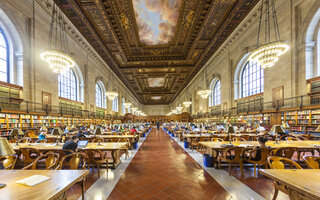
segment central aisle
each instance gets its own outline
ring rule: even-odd
[[[129,200],[138,199],[194,199],[231,199],[231,196],[204,170],[174,141],[161,129],[159,133],[155,128],[151,132],[113,190],[108,199],[131,199]]]

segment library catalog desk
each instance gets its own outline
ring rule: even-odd
[[[259,172],[267,177],[268,177],[279,183],[284,186],[288,192],[289,198],[292,200],[320,200],[320,169],[260,169]]]
[[[71,187],[76,183],[82,180],[86,177],[89,172],[88,170],[0,170],[0,182],[8,185],[0,190],[0,200],[23,200],[27,199],[34,200],[42,200],[65,199],[66,197],[67,190]],[[16,183],[16,181],[29,177],[35,175],[41,175],[46,176],[51,178],[46,181],[32,187]]]
[[[110,151],[112,156],[113,161],[112,162],[112,168],[116,168],[120,163],[121,162],[120,158],[121,154],[120,150],[123,148],[127,147],[128,143],[126,142],[110,142],[106,143],[101,143],[100,145],[97,143],[88,143],[88,145],[84,148],[83,148],[79,150],[96,149],[103,151]],[[17,151],[21,148],[33,148],[37,149],[41,151],[50,151],[61,150],[63,145],[61,142],[58,146],[54,143],[20,143],[19,146],[15,146],[17,145],[13,143],[11,143],[12,148]]]

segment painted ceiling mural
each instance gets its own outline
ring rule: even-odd
[[[173,37],[176,25],[178,19],[179,11],[181,3],[181,0],[133,0],[133,7],[134,7],[140,41],[148,45],[165,44],[169,42]]]
[[[168,104],[172,102],[213,55],[247,15],[259,0],[54,0],[74,25],[107,64],[142,104]],[[44,7],[46,1],[43,1]]]

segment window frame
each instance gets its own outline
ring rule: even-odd
[[[4,33],[4,29],[0,26],[0,33],[4,39],[5,45],[6,45],[5,49],[6,53],[6,61],[5,59],[6,65],[6,79],[7,79],[6,81],[0,80],[1,81],[5,82],[10,83],[10,47],[8,39],[5,32]]]
[[[63,98],[75,101],[79,101],[80,98],[78,92],[79,82],[75,71],[71,68],[66,72],[70,76],[70,72],[72,72],[71,76],[72,75],[74,79],[74,83],[73,82],[69,76],[64,84],[61,80],[61,76],[62,77],[64,78],[63,74],[58,74],[58,96]],[[65,89],[64,87],[62,91],[62,85],[64,85]],[[75,88],[72,88],[72,84],[74,84],[74,87]],[[71,89],[73,89],[74,90],[72,94]],[[67,95],[63,95],[65,94],[69,94]],[[63,92],[64,94],[62,94]]]
[[[244,64],[240,72],[239,78],[240,82],[240,91],[239,96],[240,98],[244,98],[252,96],[263,93],[264,91],[264,69],[259,65],[249,60],[247,60]],[[258,81],[259,79],[259,83],[258,85]],[[260,69],[257,68],[260,67]],[[246,77],[243,76],[246,75]]]

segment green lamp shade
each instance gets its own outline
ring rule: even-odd
[[[53,135],[62,135],[62,130],[59,128],[54,128],[51,133]]]
[[[13,128],[15,129],[12,129],[9,135],[12,136],[23,136],[24,134],[21,129],[17,128]]]
[[[277,133],[284,133],[285,131],[283,127],[279,125],[273,125],[270,131],[270,132]]]

